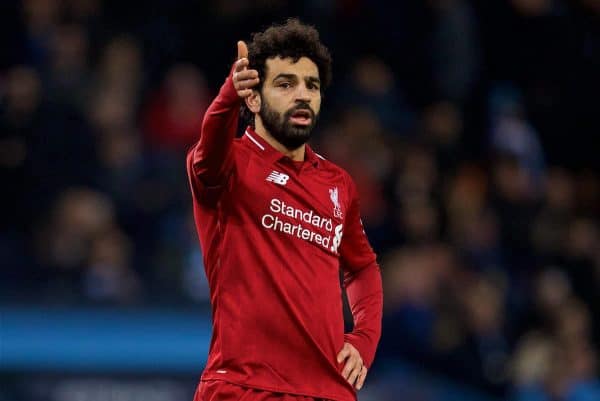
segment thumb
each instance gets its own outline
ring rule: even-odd
[[[246,43],[243,41],[238,41],[237,44],[237,54],[238,52],[237,58],[238,60],[242,58],[248,58],[248,49]]]
[[[341,350],[337,356],[337,362],[340,363],[346,359],[350,354],[350,349],[345,344],[342,350]]]

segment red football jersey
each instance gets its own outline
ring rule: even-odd
[[[357,347],[367,367],[372,363],[381,332],[382,290],[380,271],[361,224],[356,189],[351,178],[343,169],[324,159],[306,145],[305,161],[296,162],[276,150],[249,127],[240,139],[235,139],[241,101],[229,76],[205,115],[200,140],[188,153],[187,166],[193,198],[194,214],[211,294],[213,331],[208,360],[201,380],[222,380],[241,385],[276,392],[290,393],[342,401],[356,400],[355,389],[340,375],[345,363],[337,364],[336,357],[346,341]],[[339,280],[340,267],[344,270],[344,280],[355,324],[353,333],[344,334],[341,291]]]

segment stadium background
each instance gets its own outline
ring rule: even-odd
[[[361,401],[441,400],[600,401],[598,370],[600,267],[598,105],[600,58],[600,4],[594,0],[428,0],[218,1],[2,0],[0,7],[0,173],[2,185],[0,239],[0,401],[190,400],[204,362],[210,335],[208,290],[190,212],[191,201],[186,184],[183,152],[196,139],[202,115],[233,61],[236,41],[292,15],[316,25],[334,57],[334,83],[326,94],[322,116],[313,143],[320,153],[348,169],[358,182],[364,223],[371,241],[380,256],[385,289],[384,335]]]

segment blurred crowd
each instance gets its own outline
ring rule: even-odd
[[[597,363],[600,340],[600,183],[598,170],[596,77],[600,67],[600,7],[595,0],[439,0],[394,2],[330,0],[319,2],[213,0],[205,2],[153,0],[143,3],[94,0],[27,0],[1,2],[0,30],[0,175],[4,188],[0,234],[0,300],[9,303],[127,305],[208,303],[208,290],[192,217],[184,163],[185,150],[197,139],[202,116],[235,57],[235,41],[293,14],[318,27],[334,58],[334,84],[327,92],[313,145],[321,154],[345,167],[357,181],[366,231],[380,258],[385,289],[384,333],[379,355],[382,361],[407,360],[435,372],[517,401],[583,401],[600,399]]]

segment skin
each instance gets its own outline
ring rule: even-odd
[[[278,112],[282,114],[300,102],[307,102],[316,115],[320,112],[321,98],[319,74],[317,65],[306,57],[301,57],[295,64],[292,59],[273,58],[266,60],[267,72],[263,85],[262,94],[253,88],[259,83],[259,75],[257,70],[249,69],[248,50],[244,41],[237,41],[238,55],[232,77],[234,86],[239,97],[245,101],[247,106],[255,115],[256,132],[272,146],[293,160],[300,161],[304,160],[305,152],[305,144],[296,149],[288,149],[276,140],[263,125],[259,113],[262,100],[261,96],[265,96],[270,106]],[[351,343],[345,343],[337,356],[337,364],[345,364],[341,374],[348,382],[358,390],[362,388],[367,375],[367,371],[359,352]]]
[[[249,110],[255,114],[255,131],[271,145],[284,154],[296,161],[304,160],[305,148],[304,144],[295,149],[289,149],[275,139],[265,127],[259,113],[261,106],[264,97],[272,109],[282,115],[302,102],[308,104],[316,116],[319,112],[321,104],[320,82],[318,68],[310,59],[303,57],[296,62],[289,58],[271,58],[266,61],[266,76],[260,92],[253,89],[259,82],[258,71],[248,68],[248,51],[245,43],[241,41],[238,44],[238,59],[235,66],[232,78],[239,96],[244,99]]]

